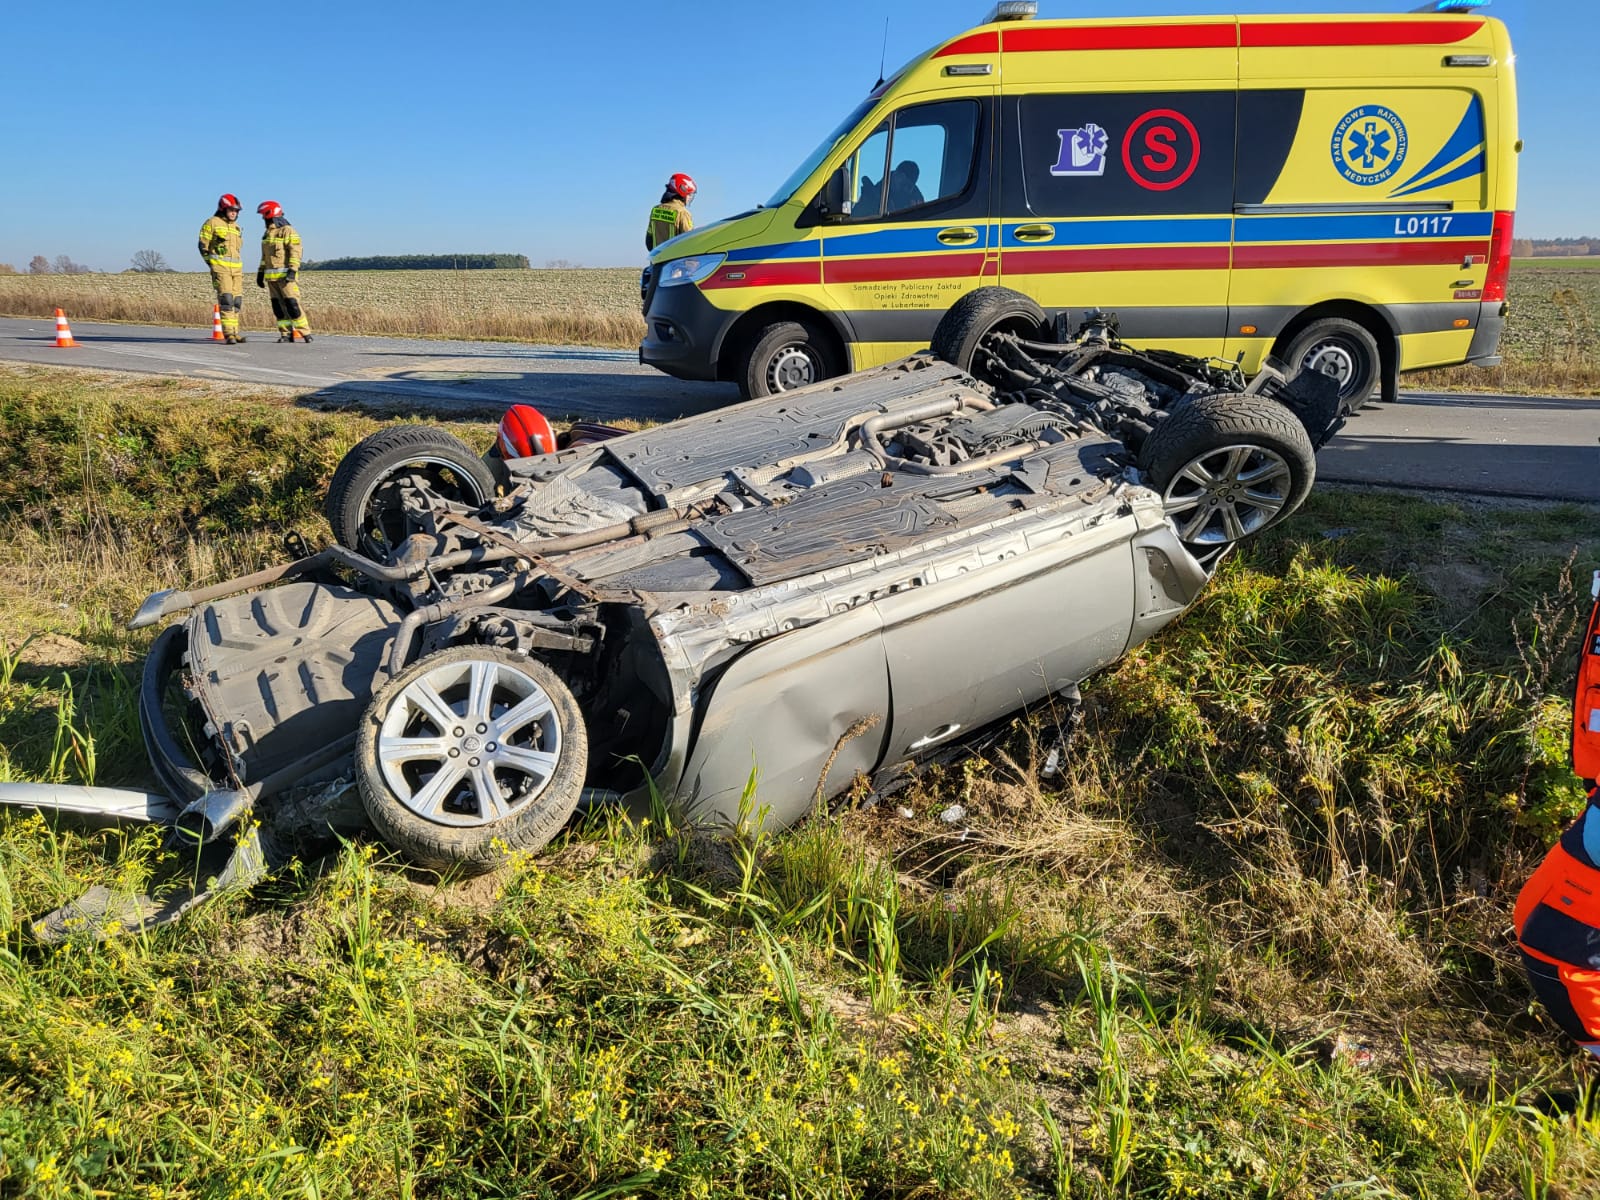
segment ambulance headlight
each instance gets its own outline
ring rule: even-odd
[[[661,268],[658,288],[700,282],[712,274],[725,260],[726,254],[713,254],[692,256],[671,260]]]

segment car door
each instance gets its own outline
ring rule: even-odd
[[[828,300],[854,332],[853,366],[858,370],[927,346],[943,312],[996,268],[990,214],[993,103],[992,88],[981,91],[949,93],[903,105],[868,133],[848,159],[851,211],[842,221],[826,226],[823,235],[823,281]]]
[[[1135,574],[1130,539],[1135,535],[1136,518],[1126,515],[1030,548],[996,544],[975,551],[972,569],[954,579],[901,591],[874,601],[883,620],[883,643],[887,653],[892,712],[884,762],[897,762],[1057,692],[1117,659],[1127,649],[1136,611]]]

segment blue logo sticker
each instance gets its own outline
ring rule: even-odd
[[[1335,168],[1350,182],[1363,186],[1380,184],[1393,176],[1405,159],[1408,143],[1406,127],[1400,117],[1392,110],[1382,105],[1362,105],[1350,111],[1338,122],[1331,139],[1331,152]]]
[[[1083,127],[1058,130],[1060,145],[1058,160],[1049,171],[1054,176],[1103,176],[1108,140],[1106,130],[1092,123],[1086,123]]]

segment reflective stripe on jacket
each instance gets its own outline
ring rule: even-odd
[[[279,217],[268,223],[263,234],[261,246],[261,269],[266,279],[283,279],[289,270],[299,271],[302,253],[300,237],[285,218]]]
[[[198,246],[200,254],[208,266],[233,269],[242,269],[242,230],[236,222],[230,222],[221,216],[213,215],[204,222],[199,233]]]
[[[1574,699],[1573,738],[1572,753],[1574,770],[1581,779],[1592,782],[1600,778],[1600,572],[1596,572],[1595,583],[1596,602],[1592,610],[1581,647],[1578,677]]]

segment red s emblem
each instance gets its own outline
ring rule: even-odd
[[[1148,190],[1164,191],[1176,188],[1191,178],[1199,162],[1200,140],[1195,124],[1183,114],[1171,109],[1146,111],[1130,125],[1122,141],[1121,153],[1124,166],[1135,183]]]

